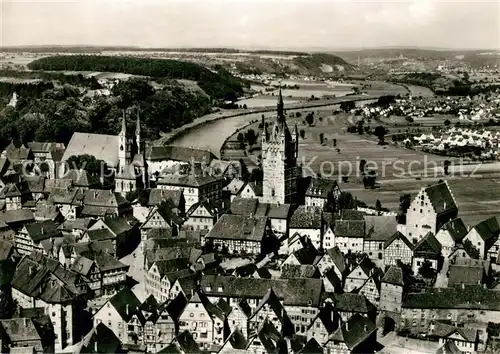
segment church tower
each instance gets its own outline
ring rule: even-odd
[[[118,171],[122,171],[124,167],[128,164],[129,157],[127,153],[127,151],[130,155],[129,148],[129,143],[127,139],[125,110],[123,112],[122,121],[122,125],[121,130],[118,136],[119,137],[118,156]]]
[[[297,166],[298,142],[297,135],[295,142],[287,126],[281,89],[280,88],[277,107],[277,118],[269,134],[264,124],[262,136],[262,162],[264,179],[263,184],[263,202],[277,204],[292,203],[296,201],[297,189],[297,180],[299,176],[299,170]]]

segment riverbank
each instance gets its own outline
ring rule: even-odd
[[[163,135],[160,139],[156,141],[154,145],[167,145],[171,144],[178,145],[173,143],[194,129],[202,128],[207,124],[212,123],[219,120],[257,114],[275,112],[277,106],[273,106],[251,109],[223,110],[219,112],[209,114],[196,119],[192,122]],[[346,102],[353,101],[353,102],[377,99],[381,96],[367,95],[354,95],[349,96],[304,102],[285,104],[285,109],[288,111],[308,109],[312,108],[333,106]]]

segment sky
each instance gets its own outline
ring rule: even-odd
[[[0,46],[35,45],[85,45],[163,47],[230,47],[303,49],[310,48],[335,49],[389,47],[409,47],[473,49],[500,49],[500,0],[476,1],[394,0],[390,1],[324,0],[0,0]]]

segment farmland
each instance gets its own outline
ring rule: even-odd
[[[357,118],[346,114],[332,115],[331,108],[314,109],[315,122],[310,126],[304,124],[305,111],[300,118],[290,118],[287,123],[291,129],[296,122],[299,130],[305,130],[305,139],[300,138],[299,147],[299,161],[303,163],[304,173],[309,174],[313,171],[338,180],[343,191],[347,191],[370,206],[374,206],[379,199],[383,207],[396,211],[399,206],[399,197],[404,193],[416,194],[420,188],[436,182],[440,179],[447,180],[455,196],[465,224],[474,224],[488,216],[492,216],[500,205],[500,165],[496,163],[484,164],[476,171],[477,165],[460,165],[460,160],[451,160],[454,165],[450,170],[452,176],[444,176],[442,168],[445,157],[407,149],[402,149],[392,145],[379,146],[374,136],[347,133],[346,128],[348,122]],[[359,174],[359,162],[366,159],[368,168],[376,169],[378,186],[374,189],[365,189]],[[347,183],[340,182],[340,175],[350,175]],[[320,144],[320,133],[324,134],[325,144]],[[255,123],[251,128],[257,131],[259,123]],[[253,155],[261,154],[258,148]],[[336,148],[332,146],[336,138]],[[236,158],[232,150],[231,158]],[[239,157],[243,157],[242,150]]]

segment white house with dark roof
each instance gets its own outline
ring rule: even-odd
[[[413,250],[414,246],[403,234],[398,231],[391,236],[384,244],[384,263],[386,266],[391,265],[398,265],[399,262],[410,265],[412,264],[413,254]]]
[[[323,244],[321,238],[322,234],[323,214],[321,207],[303,206],[299,206],[293,213],[290,220],[289,231],[290,235],[298,234],[309,238],[314,246],[318,249],[323,248]]]
[[[338,247],[327,249],[325,253],[318,262],[317,266],[321,274],[325,274],[328,270],[333,269],[340,280],[343,280],[346,267],[344,256]]]
[[[125,288],[107,300],[97,312],[93,315],[94,327],[102,323],[112,330],[115,335],[119,338],[122,343],[127,343],[132,344],[138,341],[142,343],[143,337],[143,333],[145,322],[144,316],[140,309],[141,303],[133,291],[128,288]]]
[[[263,252],[269,253],[277,250],[279,246],[278,241],[272,231],[269,218],[265,217],[251,217],[240,215],[224,214],[216,223],[205,237],[205,242],[209,241],[213,242],[215,246],[221,248],[225,247],[231,253],[261,254]]]
[[[356,213],[350,213],[344,210],[340,215],[340,219],[335,220],[334,235],[335,233],[335,245],[345,254],[350,252],[355,253],[363,253],[364,241],[366,233],[366,223],[363,216]]]
[[[448,182],[444,182],[421,189],[411,203],[406,215],[406,227],[407,237],[415,244],[430,232],[435,235],[444,224],[457,217],[458,210],[455,199],[447,183]]]
[[[194,230],[211,230],[217,220],[221,211],[219,207],[205,200],[194,204],[186,213],[187,218],[184,223],[184,227],[192,228],[190,229]]]
[[[157,182],[158,188],[169,190],[179,190],[183,191],[185,200],[185,207],[187,211],[194,204],[204,200],[208,200],[212,203],[218,203],[222,197],[222,192],[224,185],[224,178],[219,176],[212,176],[208,170],[203,170],[195,167],[195,168],[189,167],[184,170],[161,176]]]
[[[498,242],[500,231],[500,227],[497,218],[492,217],[482,221],[471,228],[467,234],[463,239],[462,243],[469,241],[473,247],[477,250],[481,259],[496,257],[500,248]]]
[[[461,218],[457,218],[452,220],[451,220],[442,226],[435,236],[436,238],[442,246],[443,256],[448,257],[451,252],[456,248],[457,244],[461,243],[463,238],[467,235],[468,232],[466,227]]]
[[[305,205],[312,206],[317,206],[324,207],[327,201],[329,193],[334,198],[332,199],[337,199],[341,192],[340,188],[336,180],[330,180],[322,178],[313,178],[310,183],[305,195]]]
[[[15,235],[15,246],[20,255],[29,255],[34,251],[38,251],[49,255],[53,255],[52,252],[55,242],[62,238],[62,234],[53,221],[49,220],[32,223],[26,225]]]
[[[147,163],[149,175],[161,174],[166,169],[174,169],[183,165],[203,164],[208,167],[215,158],[217,157],[210,151],[186,147],[170,145],[164,146],[149,146],[145,152],[145,158]]]
[[[419,241],[413,250],[412,271],[413,269],[414,274],[418,274],[420,267],[426,262],[430,262],[431,266],[436,272],[439,271],[439,267],[441,262],[441,252],[442,246],[433,234],[430,231],[426,236]]]
[[[393,216],[379,216],[365,215],[366,231],[366,235],[364,239],[363,252],[367,254],[370,258],[376,262],[383,262],[384,248],[385,243],[397,230],[397,219]]]

